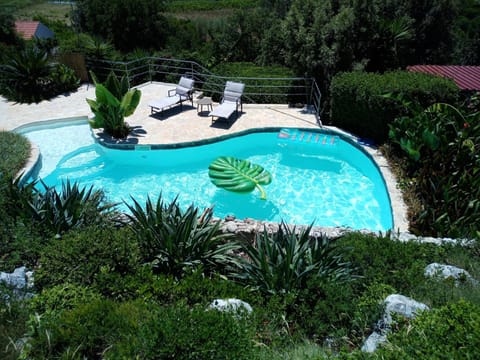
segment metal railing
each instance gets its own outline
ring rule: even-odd
[[[89,70],[92,70],[99,79],[105,78],[112,71],[118,76],[126,75],[130,87],[153,81],[173,83],[177,83],[180,76],[187,76],[195,80],[195,90],[200,91],[218,101],[222,95],[226,80],[238,81],[246,84],[243,97],[245,103],[265,104],[270,103],[284,103],[293,106],[305,106],[316,115],[317,122],[321,125],[320,115],[321,111],[321,92],[314,78],[292,77],[228,77],[216,75],[196,62],[192,61],[169,58],[151,57],[146,57],[126,62],[111,61],[94,59],[87,59],[86,64]]]

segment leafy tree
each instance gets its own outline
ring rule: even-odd
[[[16,34],[15,29],[15,21],[13,15],[9,11],[2,7],[0,10],[0,42],[9,45],[14,45],[19,44],[20,40]]]
[[[459,10],[459,16],[455,22],[455,45],[453,58],[453,62],[457,64],[472,65],[478,65],[480,62],[480,3],[475,0],[463,0],[462,5]]]
[[[78,22],[79,27],[88,32],[102,37],[113,43],[117,49],[125,51],[134,47],[159,48],[164,45],[165,37],[165,26],[166,20],[161,14],[164,8],[165,0],[114,0],[106,2],[101,0],[78,0],[75,17]]]

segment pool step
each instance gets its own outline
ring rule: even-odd
[[[288,140],[298,142],[309,143],[321,145],[335,145],[338,141],[338,136],[329,134],[313,132],[304,131],[295,129],[281,129],[278,135],[278,139]]]

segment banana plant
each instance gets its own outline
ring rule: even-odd
[[[213,184],[219,187],[232,192],[245,193],[253,191],[256,187],[260,192],[260,197],[262,200],[266,200],[266,195],[265,191],[261,185],[267,185],[271,183],[272,179],[270,173],[261,166],[256,164],[252,164],[248,160],[244,160],[231,157],[222,156],[214,160],[209,167],[209,176]]]
[[[90,122],[91,128],[103,128],[106,133],[116,138],[125,138],[131,130],[124,120],[124,118],[132,115],[140,102],[141,92],[137,89],[131,89],[125,92],[121,98],[117,98],[105,85],[96,82],[96,100],[86,99],[86,100],[95,116]]]

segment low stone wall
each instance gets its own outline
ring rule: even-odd
[[[327,238],[334,239],[353,231],[357,231],[361,233],[379,236],[388,236],[394,240],[403,241],[417,241],[427,243],[433,243],[439,245],[447,243],[451,243],[460,244],[465,246],[471,244],[472,240],[464,239],[440,238],[417,236],[407,232],[376,233],[368,230],[354,230],[350,228],[340,227],[327,227],[313,226],[310,233],[312,237],[326,236]],[[223,233],[229,233],[248,240],[253,240],[256,233],[263,233],[264,230],[271,234],[278,231],[280,224],[273,222],[259,221],[249,218],[243,219],[238,219],[232,216],[228,216],[224,219],[217,218],[213,221],[219,221],[222,223],[220,228]],[[307,227],[307,225],[286,225],[290,228],[299,231]]]

